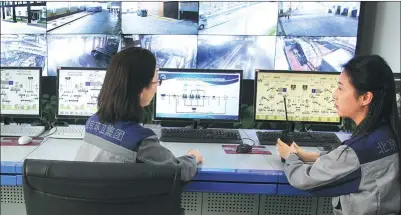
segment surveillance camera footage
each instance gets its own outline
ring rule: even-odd
[[[197,35],[124,35],[121,47],[123,49],[130,46],[133,46],[145,48],[151,51],[156,56],[157,60],[157,67],[162,68],[196,68],[197,50]]]
[[[48,2],[47,7],[48,20],[47,25],[47,32],[51,34],[121,34],[121,23],[120,14],[121,2]]]
[[[42,34],[46,33],[46,1],[0,1],[1,34]]]
[[[229,1],[227,2],[200,2],[199,11],[199,19],[198,24],[199,34],[218,35],[218,34],[225,35],[269,35],[274,36],[276,35],[278,11],[277,10],[278,6],[277,2],[233,2]]]
[[[48,76],[56,76],[57,67],[91,67],[106,68],[113,55],[117,53],[120,40],[120,36],[102,35],[49,35],[48,38],[49,43],[48,46],[49,60],[48,67]]]
[[[294,37],[288,36],[286,37],[277,37],[275,64],[275,69],[280,70],[314,71],[331,72],[342,72],[342,65],[351,59],[355,55],[356,37]]]
[[[239,69],[243,70],[243,79],[254,79],[255,69],[274,69],[275,39],[277,38],[268,36],[218,36],[200,35],[198,38],[198,62],[197,67],[203,69]]]
[[[360,2],[337,2],[279,2],[278,22],[277,31],[277,35],[287,36],[323,36],[346,37],[356,37],[358,29],[358,22],[360,11]]]
[[[124,34],[186,34],[186,35],[190,34],[197,35],[198,2],[122,2],[122,30]]]
[[[1,35],[1,66],[8,67],[42,67],[43,71],[46,71],[47,63],[46,61],[47,55],[46,35]]]

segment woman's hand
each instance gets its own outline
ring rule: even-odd
[[[284,159],[288,159],[287,158],[291,153],[295,153],[297,152],[294,146],[293,145],[289,146],[285,143],[283,142],[279,139],[278,139],[276,144],[278,152],[279,152],[279,156]]]
[[[307,152],[305,151],[294,142],[293,142],[291,146],[293,146],[295,149],[297,154],[302,161],[307,162],[314,162],[318,159],[320,155],[318,153],[314,152]]]
[[[188,156],[193,156],[195,159],[198,165],[199,164],[200,164],[204,162],[204,161],[203,157],[199,151],[200,150],[192,149],[185,154]]]

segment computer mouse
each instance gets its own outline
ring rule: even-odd
[[[18,140],[18,144],[23,145],[27,144],[32,142],[32,138],[28,136],[21,136]]]
[[[236,149],[236,152],[239,153],[248,153],[252,150],[252,146],[247,144],[246,144],[242,143],[244,144],[239,144]]]

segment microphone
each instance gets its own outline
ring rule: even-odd
[[[285,116],[286,117],[287,129],[282,131],[280,138],[281,141],[285,143],[289,146],[293,143],[293,139],[290,134],[290,124],[288,120],[288,116],[286,104],[286,98],[287,97],[283,96],[284,100]],[[285,162],[285,159],[281,158],[281,161],[284,162]]]

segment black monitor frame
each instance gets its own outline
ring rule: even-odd
[[[257,87],[258,73],[274,73],[295,74],[308,74],[333,75],[337,75],[337,76],[341,73],[339,72],[322,72],[302,71],[298,71],[278,70],[255,70],[254,96],[254,103],[253,116],[254,122],[281,122],[285,124],[286,120],[258,120],[256,119],[257,95]],[[337,126],[342,124],[342,117],[339,118],[341,119],[337,122],[325,122],[305,121],[293,121],[289,120],[290,123],[315,124],[313,125],[335,125]]]
[[[59,112],[59,103],[60,97],[59,92],[60,80],[59,81],[60,74],[59,76],[60,70],[78,70],[82,71],[89,70],[87,71],[96,70],[103,70],[107,71],[107,68],[88,67],[58,67],[57,70],[57,75],[56,94],[58,99],[57,100],[57,106],[55,116],[56,119],[88,119],[90,116],[69,115],[60,115]]]
[[[399,94],[400,98],[401,96],[401,73],[393,73],[395,84],[396,94]],[[397,108],[399,106],[401,106],[401,104],[397,104]],[[399,91],[397,91],[397,84],[398,86]],[[401,110],[399,113],[400,117],[401,115]],[[396,102],[398,102],[397,100]]]
[[[3,114],[3,111],[0,111],[2,117],[21,118],[40,118],[42,115],[42,70],[43,72],[42,67],[7,67],[1,66],[0,69],[19,70],[39,70],[39,109],[39,113],[34,115],[15,114]]]
[[[184,72],[188,73],[192,72],[203,73],[219,73],[223,74],[230,73],[236,73],[240,75],[240,82],[239,80],[240,87],[239,91],[238,114],[238,118],[237,120],[233,120],[211,119],[201,119],[179,118],[172,118],[160,117],[156,117],[156,106],[157,108],[156,96],[154,97],[153,102],[153,121],[174,121],[191,122],[191,121],[195,123],[194,126],[196,129],[196,122],[200,121],[213,122],[232,123],[241,121],[241,110],[243,79],[243,70],[236,70],[214,69],[183,69],[163,68],[159,68],[159,71],[168,72]]]
[[[396,86],[398,84],[400,88],[401,86],[401,73],[393,73],[395,84]],[[401,93],[400,91],[399,93]]]

